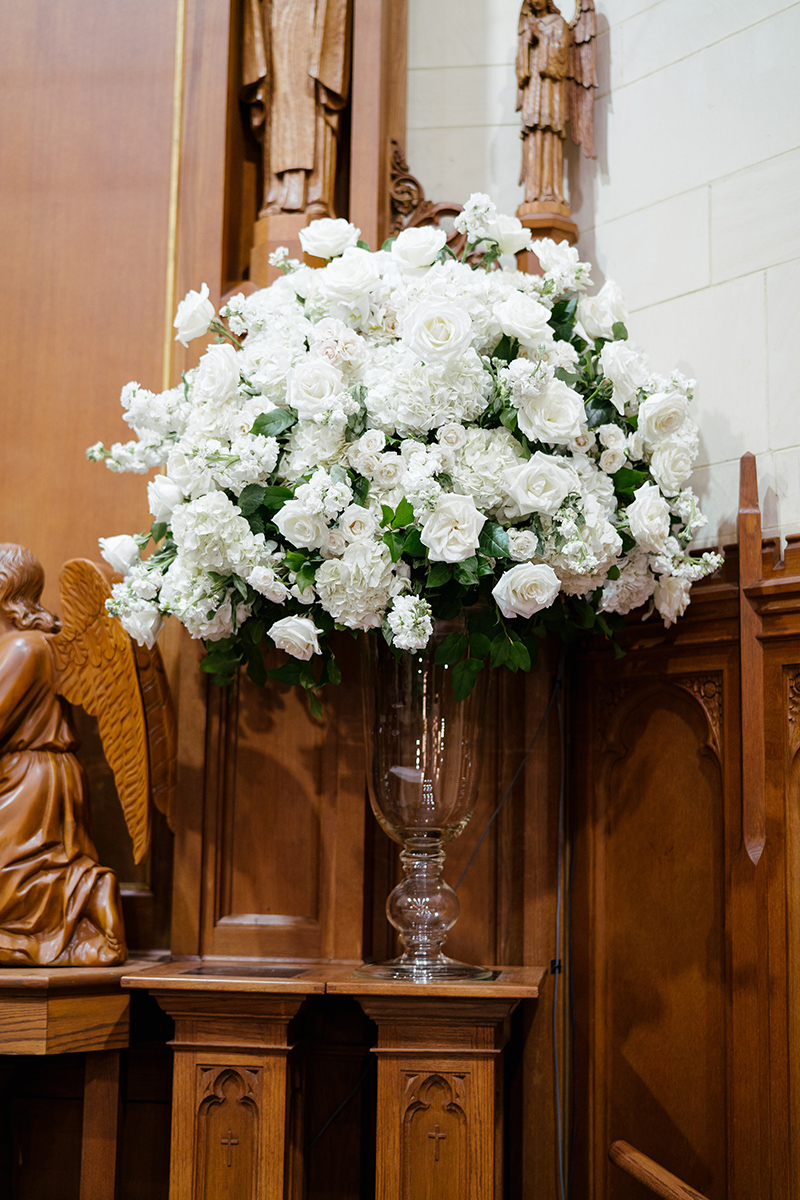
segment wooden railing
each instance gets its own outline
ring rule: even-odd
[[[615,1164],[645,1186],[653,1193],[668,1200],[707,1200],[703,1195],[660,1166],[654,1161],[622,1140],[617,1140],[609,1147],[608,1158]]]

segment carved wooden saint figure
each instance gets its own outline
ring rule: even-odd
[[[91,835],[85,775],[75,755],[77,743],[65,698],[97,716],[104,750],[112,768],[138,862],[148,848],[150,822],[148,784],[147,722],[130,638],[104,610],[109,588],[98,567],[80,559],[66,564],[61,579],[64,628],[40,603],[44,580],[41,564],[28,550],[14,544],[0,544],[0,964],[7,966],[110,965],[126,961],[126,949],[117,882],[112,870],[99,864]]]
[[[350,0],[246,0],[243,66],[244,100],[251,105],[251,123],[262,146],[264,186],[259,218],[285,212],[306,213],[309,219],[335,215],[333,208],[339,123],[348,99],[350,67]]]
[[[575,18],[568,25],[552,0],[524,0],[520,13],[518,31],[517,77],[518,87],[517,110],[521,112],[523,149],[520,181],[525,187],[525,201],[518,211],[519,216],[545,211],[569,218],[570,210],[564,196],[563,175],[563,145],[568,119],[573,139],[589,157],[595,157],[593,108],[596,83],[596,19],[593,0],[579,0]]]

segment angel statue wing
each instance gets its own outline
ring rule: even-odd
[[[570,27],[570,44],[568,74],[568,112],[573,141],[582,147],[587,157],[596,158],[594,135],[594,95],[597,84],[596,14],[593,0],[580,0]]]
[[[136,655],[132,641],[119,623],[106,612],[105,601],[110,595],[110,587],[101,569],[89,560],[75,559],[66,563],[60,575],[63,626],[61,632],[53,636],[52,643],[59,677],[57,691],[71,703],[79,705],[97,718],[104,752],[113,772],[118,793],[132,841],[135,860],[139,862],[149,848],[150,830],[148,733],[145,706],[137,672]]]

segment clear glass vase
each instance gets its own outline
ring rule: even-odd
[[[442,877],[446,843],[459,835],[470,819],[476,802],[483,750],[483,720],[489,671],[482,670],[470,695],[460,702],[453,697],[452,668],[434,663],[436,649],[447,634],[465,630],[462,620],[436,623],[432,637],[424,651],[403,653],[396,659],[380,635],[362,637],[362,686],[369,793],[374,814],[387,834],[402,845],[401,860],[405,877],[387,898],[386,917],[398,932],[404,949],[400,957],[386,963],[366,965],[358,970],[373,977],[431,982],[444,980],[490,978],[491,971],[449,959],[441,949],[459,913],[458,896]]]

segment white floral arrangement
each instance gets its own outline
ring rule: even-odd
[[[305,686],[317,711],[319,688],[340,678],[328,637],[334,630],[377,631],[398,653],[424,649],[436,620],[468,611],[465,633],[452,635],[438,650],[440,661],[452,663],[455,693],[465,696],[483,666],[528,670],[543,635],[598,629],[610,637],[628,612],[647,603],[670,626],[687,607],[691,582],[719,567],[719,555],[691,556],[687,548],[704,521],[687,482],[698,447],[698,428],[689,415],[693,384],[677,372],[662,378],[627,340],[625,301],[614,282],[588,297],[589,269],[573,247],[544,240],[532,244],[544,274],[519,273],[513,254],[529,245],[530,233],[514,218],[499,215],[487,196],[473,195],[455,224],[467,239],[462,259],[455,259],[440,228],[408,228],[372,254],[346,219],[318,219],[299,234],[305,252],[328,262],[315,270],[278,251],[271,260],[284,272],[270,287],[231,299],[217,317],[206,286],[182,300],[174,323],[181,343],[213,333],[218,337],[179,385],[157,395],[131,382],[120,399],[138,440],[86,452],[115,471],[164,469],[147,484],[153,526],[147,534],[100,539],[105,558],[124,575],[108,606],[137,640],[152,646],[166,614],[173,614],[208,649],[204,667],[220,682],[230,681],[241,663],[260,684],[268,675]],[[284,666],[266,672],[261,650],[265,639],[290,655]]]

